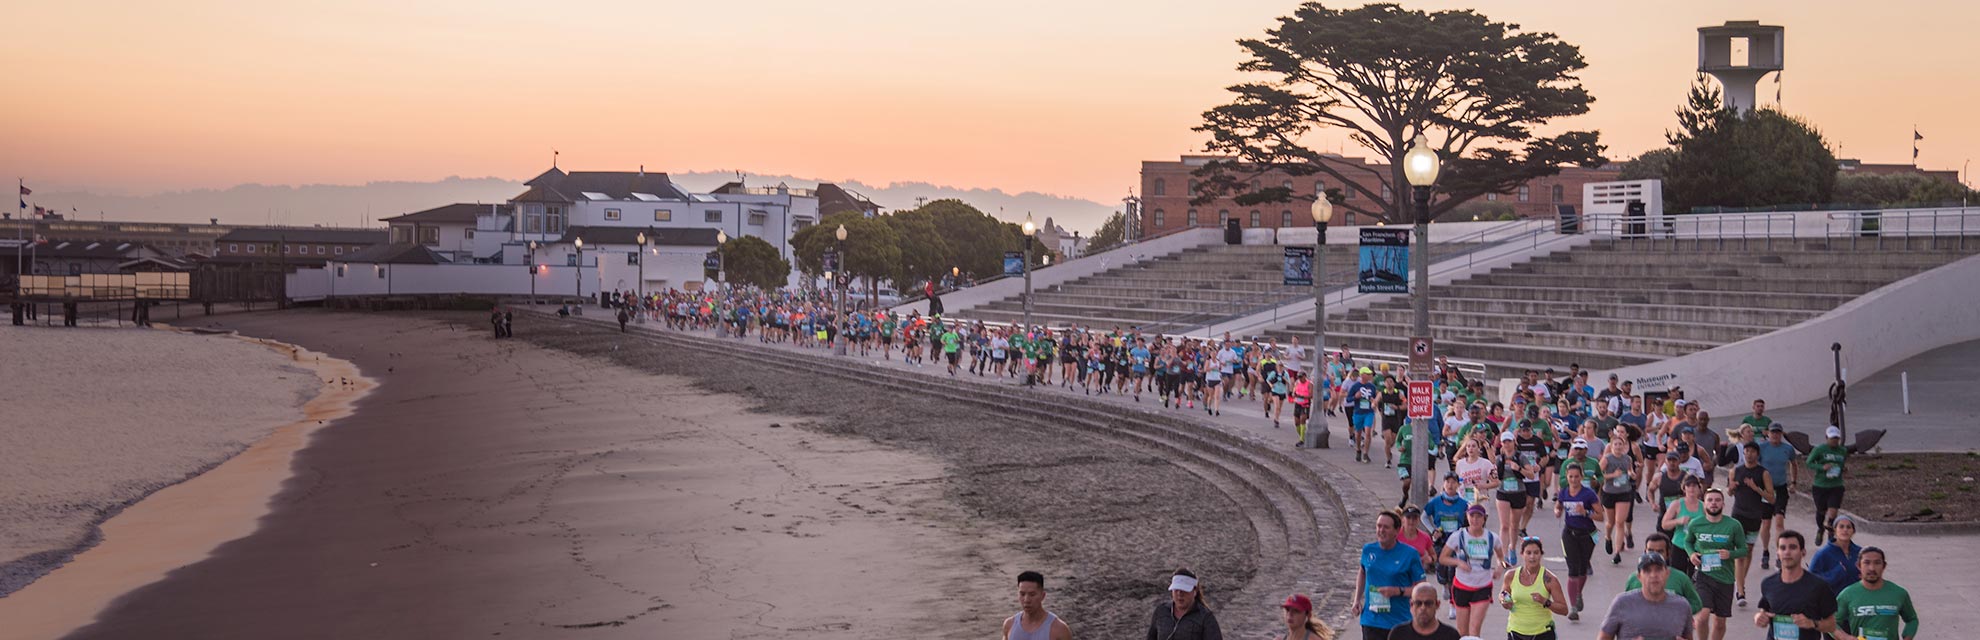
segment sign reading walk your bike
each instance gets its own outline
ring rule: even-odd
[[[1359,232],[1360,247],[1358,277],[1358,293],[1407,293],[1409,286],[1409,228],[1363,228]]]

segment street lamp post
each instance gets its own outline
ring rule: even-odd
[[[1023,305],[1023,331],[1028,333],[1031,329],[1032,321],[1032,296],[1031,255],[1035,234],[1037,229],[1028,211],[1027,217],[1021,228],[1025,241],[1023,265],[1024,288]]]
[[[722,251],[722,246],[726,244],[728,238],[724,231],[718,230],[717,240],[718,244],[717,251],[718,277],[718,289],[725,284],[725,256]]]
[[[833,286],[838,289],[838,309],[835,320],[839,327],[835,342],[836,353],[840,356],[848,355],[846,332],[849,325],[846,316],[846,287],[837,285],[837,281],[833,281]],[[835,254],[839,256],[841,275],[843,277],[846,259],[843,249],[843,243],[849,234],[844,224],[839,224],[835,232]]]
[[[1312,283],[1314,299],[1315,319],[1313,343],[1315,349],[1314,370],[1308,382],[1311,393],[1307,428],[1304,443],[1308,448],[1330,448],[1330,435],[1327,430],[1326,410],[1321,406],[1324,386],[1330,383],[1326,374],[1325,351],[1325,253],[1327,229],[1332,215],[1332,206],[1324,191],[1317,194],[1309,213],[1317,233],[1314,250]]]
[[[582,256],[583,242],[581,238],[574,238],[575,256],[575,265],[574,278],[575,296],[582,297],[581,275],[582,269]]]
[[[644,283],[644,264],[646,248],[648,240],[648,236],[644,231],[637,235],[638,253],[639,281],[636,285],[636,294],[643,306],[644,303],[643,285]]]
[[[1414,336],[1431,337],[1429,317],[1429,241],[1430,201],[1441,166],[1439,155],[1427,145],[1425,137],[1420,134],[1414,138],[1414,145],[1403,157],[1405,176],[1412,186],[1412,197],[1415,207],[1415,246],[1411,256],[1415,273],[1416,286],[1411,290],[1414,315]],[[1417,472],[1411,480],[1411,496],[1414,502],[1420,504],[1427,500],[1430,490],[1429,479],[1433,474],[1428,471],[1429,447],[1438,441],[1429,432],[1429,419],[1413,419],[1414,439],[1411,455],[1412,469]]]
[[[530,278],[530,304],[533,306],[537,304],[536,284],[537,266],[534,258],[534,254],[538,247],[537,241],[530,241],[528,244],[528,251],[526,255],[526,265]]]

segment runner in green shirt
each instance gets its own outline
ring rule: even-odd
[[[1689,521],[1679,533],[1679,538],[1685,541],[1684,546],[1690,550],[1695,572],[1693,581],[1702,605],[1696,627],[1701,637],[1724,637],[1724,628],[1731,613],[1734,596],[1733,561],[1751,554],[1742,524],[1725,514],[1726,497],[1722,490],[1712,487],[1706,491],[1704,498],[1705,515]]]
[[[960,356],[961,336],[959,330],[951,329],[941,334],[942,350],[948,362],[948,372],[952,377],[956,375]]]
[[[1882,579],[1882,573],[1886,566],[1885,554],[1880,548],[1868,547],[1862,551],[1858,565],[1861,575],[1860,581],[1844,589],[1837,597],[1836,625],[1838,630],[1852,637],[1868,640],[1914,640],[1919,628],[1919,617],[1906,589]]]
[[[1827,441],[1814,447],[1806,458],[1806,462],[1814,477],[1811,491],[1815,506],[1814,511],[1818,526],[1815,544],[1820,545],[1825,537],[1833,537],[1833,528],[1844,494],[1844,471],[1848,450],[1842,444],[1842,434],[1839,428],[1833,425],[1827,428]]]
[[[1741,424],[1752,425],[1755,433],[1764,434],[1773,423],[1772,419],[1764,415],[1766,405],[1765,401],[1756,399],[1753,403],[1753,413],[1741,419]]]

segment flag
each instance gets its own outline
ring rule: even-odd
[[[22,185],[19,190],[20,191],[20,195],[25,196],[32,194],[32,190]]]
[[[1923,136],[1914,128],[1914,141],[1922,140]]]
[[[34,215],[38,217],[45,215],[45,211],[44,207],[38,205],[34,207]]]

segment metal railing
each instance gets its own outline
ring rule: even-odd
[[[1970,233],[1980,233],[1980,218],[1969,223],[1968,218],[1980,216],[1980,209],[1959,208],[1883,210],[1836,212],[1827,214],[1827,237],[1832,240],[1847,236],[1855,249],[1862,238],[1875,238],[1875,248],[1885,248],[1884,240],[1888,235],[1902,239],[1904,248],[1912,248],[1912,238],[1927,238],[1927,246],[1935,247],[1941,243],[1940,238],[1951,237],[1959,250],[1966,249],[1966,236]]]
[[[1385,352],[1355,350],[1354,355],[1358,364],[1388,364],[1399,370],[1407,366],[1408,355]],[[1455,367],[1469,379],[1482,379],[1486,372],[1486,364],[1476,361],[1449,359],[1449,364]],[[1158,337],[1173,342],[1183,339],[1208,340],[1203,336],[1191,336],[1155,331],[1134,331],[1127,335],[1137,335],[1152,340]],[[1018,328],[1020,323],[983,320],[964,320],[971,324],[980,324],[991,329],[1005,329]],[[1077,326],[1047,329],[1053,333],[1071,330],[1095,331],[1094,327]],[[1233,340],[1247,342],[1265,342],[1269,340],[1262,336],[1245,336]],[[1307,352],[1324,358],[1326,350],[1308,345]],[[1314,365],[1314,360],[1309,358],[1303,362],[1309,367]]]
[[[1692,248],[1703,248],[1709,243],[1714,249],[1725,249],[1732,240],[1742,249],[1750,248],[1756,241],[1770,249],[1775,239],[1792,239],[1798,236],[1798,212],[1759,212],[1722,214],[1712,213],[1647,217],[1616,214],[1594,214],[1580,217],[1580,232],[1628,241],[1634,246],[1639,243],[1658,240],[1670,240],[1673,247],[1683,247],[1683,240],[1691,240]]]

